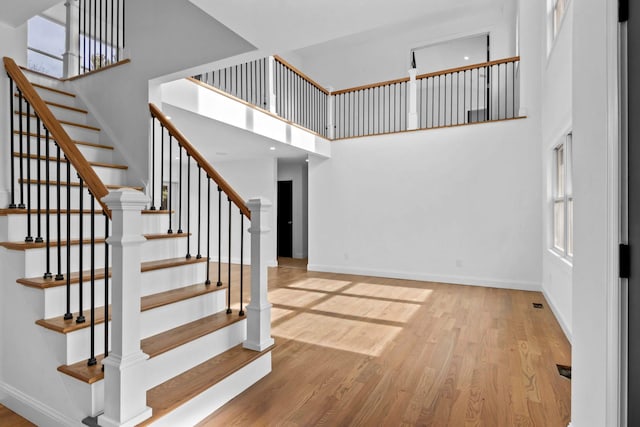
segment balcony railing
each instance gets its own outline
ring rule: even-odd
[[[201,74],[195,78],[276,115],[288,122],[301,126],[318,135],[331,140],[392,133],[414,130],[447,127],[518,118],[519,104],[519,57],[513,57],[420,75],[414,70],[410,70],[410,76],[384,82],[330,92],[280,57],[276,56]]]

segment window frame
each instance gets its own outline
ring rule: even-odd
[[[549,56],[551,52],[559,33],[560,33],[565,18],[571,2],[571,0],[547,0],[547,55]],[[562,8],[560,15],[558,16],[557,12],[560,7]]]
[[[573,218],[574,200],[572,188],[572,133],[569,132],[563,137],[561,142],[552,147],[552,185],[550,202],[551,234],[550,249],[559,256],[571,262],[573,258]],[[563,225],[562,236],[557,236],[558,225],[556,221],[556,205],[562,202],[562,219]],[[560,169],[558,152],[562,151],[563,163]],[[557,237],[561,238],[561,246],[556,245]],[[562,182],[560,182],[560,175],[562,172]]]

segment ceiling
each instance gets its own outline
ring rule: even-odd
[[[0,22],[1,22],[12,27],[18,27],[24,23],[33,16],[44,11],[57,4],[62,3],[61,0],[3,0],[2,5],[2,13],[0,13]]]
[[[479,8],[500,7],[510,0],[383,0],[260,0],[189,0],[194,4],[263,51],[280,52],[299,49],[339,38],[409,21],[415,22],[424,16],[425,25],[430,18],[437,16],[441,19],[448,14],[453,16],[466,8]]]

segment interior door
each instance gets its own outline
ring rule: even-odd
[[[293,222],[292,201],[292,181],[278,181],[277,198],[278,196],[277,217],[278,230],[277,233],[277,249],[278,257],[292,257]]]

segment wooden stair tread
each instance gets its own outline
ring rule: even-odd
[[[170,234],[166,233],[148,234],[144,235],[147,240],[167,239],[178,238],[185,238],[189,235],[191,235],[191,233],[177,233],[175,232]]]
[[[80,145],[90,146],[96,148],[106,149],[110,150],[114,150],[114,147],[112,146],[84,141],[72,140],[75,144]],[[23,136],[38,137],[37,133],[32,132],[28,134],[24,130],[21,134],[19,130],[14,130],[14,134],[18,135],[22,134]],[[50,135],[50,141],[55,142],[55,138]],[[39,135],[44,138],[43,134]]]
[[[45,161],[55,162],[57,160],[55,156],[49,156],[48,158],[44,155],[33,154],[28,155],[24,152],[22,155],[18,152],[13,152],[13,157],[20,158],[28,158],[36,160],[37,159]],[[114,164],[102,162],[89,161],[88,163],[92,166],[96,167],[100,167],[116,169],[127,170],[128,166],[124,165]],[[61,163],[68,163],[67,159],[61,156]]]
[[[239,317],[236,313],[228,314],[221,312],[198,320],[164,332],[148,338],[141,340],[141,350],[152,358],[220,329],[244,319],[246,317]],[[91,384],[104,378],[104,374],[101,369],[102,356],[97,356],[99,364],[92,366],[88,366],[84,360],[71,365],[63,365],[58,367],[58,371],[65,373],[81,381]]]
[[[55,76],[50,75],[46,73],[28,68],[27,66],[19,65],[19,67],[22,71],[30,73],[44,77],[61,82],[64,81],[63,79]]]
[[[42,89],[51,91],[60,94],[75,98],[76,96],[75,94],[58,89],[52,88],[45,85],[35,83],[31,82],[32,86]]]
[[[262,352],[245,349],[240,344],[184,372],[151,389],[147,393],[147,406],[152,407],[153,416],[138,426],[145,426],[160,418],[249,364],[273,349],[273,345]]]
[[[45,104],[51,106],[69,110],[72,111],[84,114],[88,114],[87,110],[71,106],[45,100],[43,100]],[[15,92],[14,97],[19,98],[19,94]]]
[[[58,118],[58,122],[64,125],[74,126],[75,127],[79,127],[98,132],[102,129],[99,128],[94,126],[78,123],[65,120],[59,120]],[[28,114],[25,112],[20,113],[19,111],[14,111],[14,113],[18,115],[27,116],[30,118],[36,118],[38,117],[34,114]]]
[[[226,287],[220,287],[213,285],[195,284],[151,295],[145,296],[141,298],[141,310],[142,312],[167,305],[221,290],[226,289]],[[38,325],[62,334],[67,334],[74,331],[90,327],[89,321],[82,323],[76,323],[75,320],[79,314],[76,311],[71,319],[64,320],[64,316],[60,316],[48,319],[41,319],[35,322]],[[95,325],[103,324],[105,319],[105,315],[104,307],[96,307],[95,312]],[[104,278],[104,270],[102,269],[100,278]],[[87,317],[88,310],[85,310],[84,316]],[[109,318],[111,321],[111,313]]]
[[[141,340],[141,346],[144,352],[152,358],[185,344],[207,335],[234,323],[245,319],[245,316],[239,316],[237,312],[228,314],[224,311],[201,318],[197,320],[177,327],[153,336]]]
[[[143,187],[139,186],[115,185],[109,184],[105,184],[106,189],[116,189],[129,188],[134,189],[139,191],[143,191]],[[39,185],[45,185],[47,184],[46,180],[39,180],[33,179],[29,180],[22,178],[18,180],[21,183],[25,183]],[[79,187],[79,182],[72,182],[69,184],[73,187]],[[60,181],[61,186],[66,186],[68,183]]]
[[[21,250],[23,251],[29,249],[46,248],[46,242],[0,242],[0,246],[4,247],[11,250]],[[106,238],[102,237],[100,238],[95,238],[95,243],[104,243]],[[81,241],[78,239],[71,239],[71,245],[78,245]],[[90,239],[82,239],[83,244],[90,245],[91,241]],[[57,245],[58,241],[50,241],[50,245],[52,248]],[[61,246],[67,246],[67,240],[63,240],[59,242]]]
[[[206,258],[196,259],[195,258],[187,259],[182,257],[178,258],[172,258],[163,260],[143,262],[141,264],[141,272],[145,272],[191,264],[195,263],[206,262]],[[27,286],[37,288],[44,289],[66,285],[66,280],[61,280],[57,281],[53,278],[45,279],[39,275],[38,277],[26,278],[17,279],[17,283]],[[95,279],[104,279],[104,268],[95,269]],[[71,272],[71,284],[78,283],[79,279],[79,272]],[[83,272],[83,277],[89,277],[91,271],[87,270]],[[111,273],[109,273],[109,277],[111,277]]]

